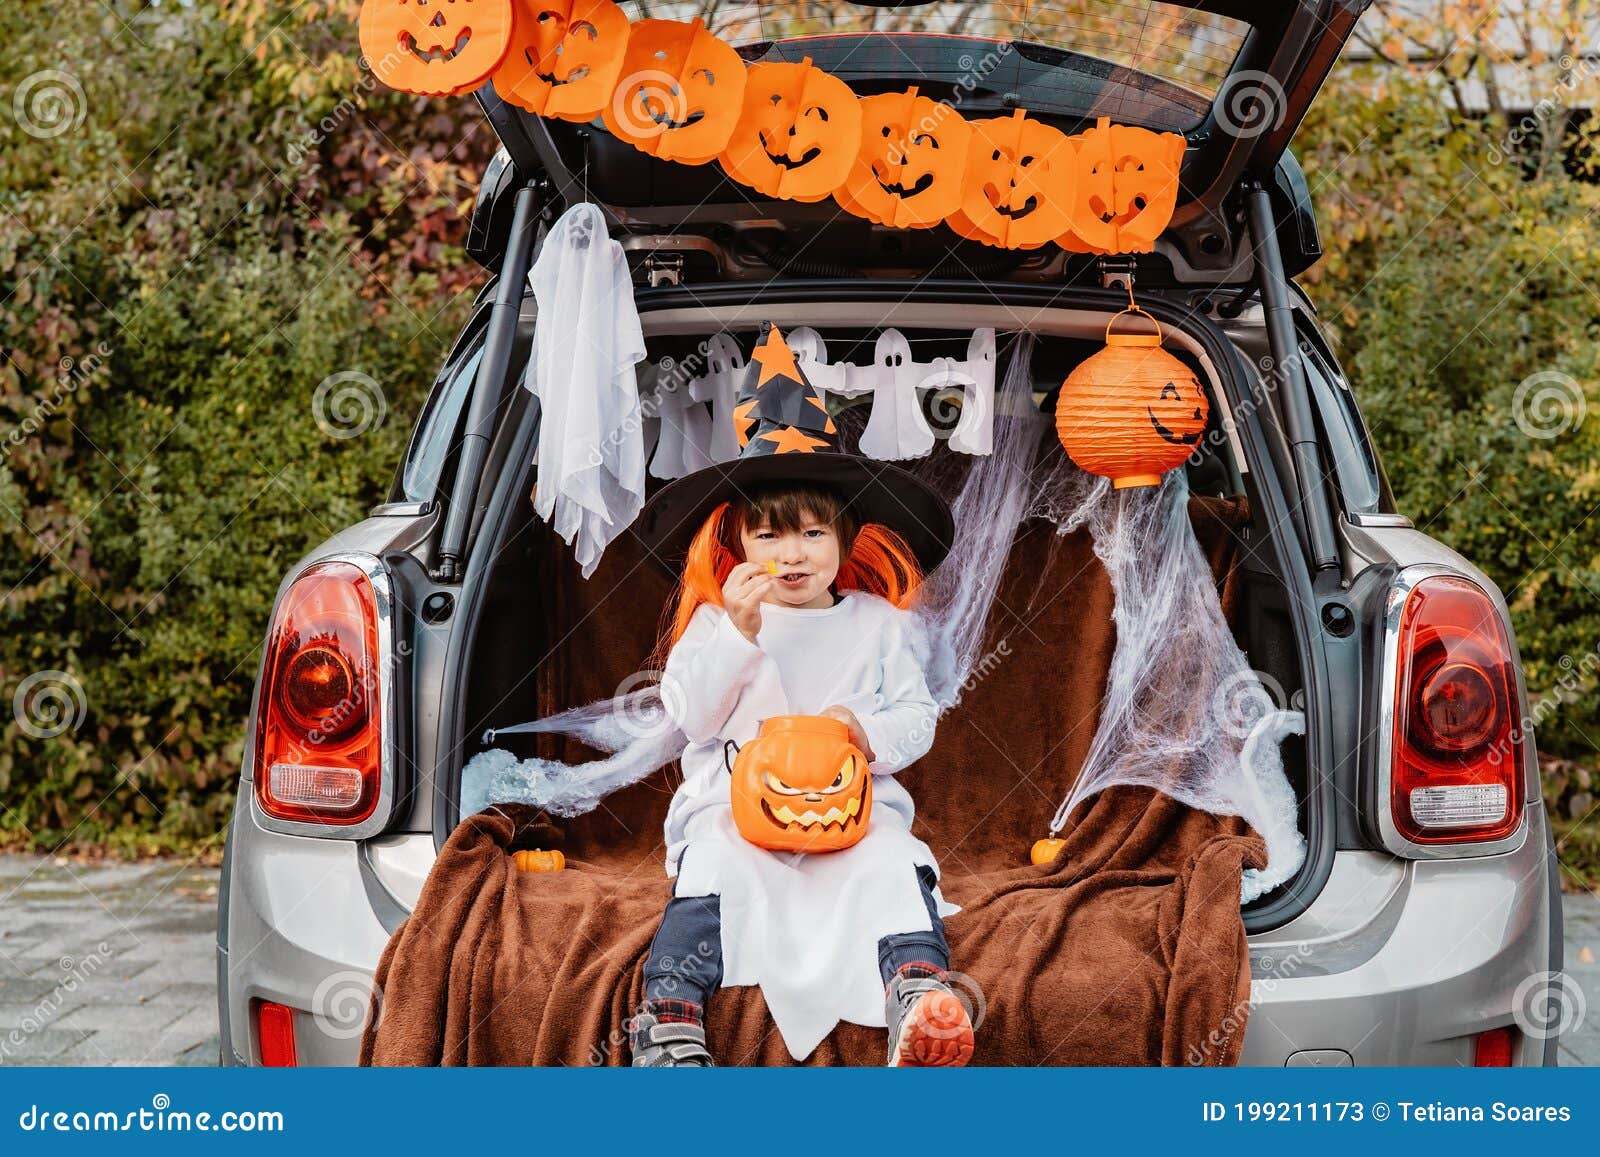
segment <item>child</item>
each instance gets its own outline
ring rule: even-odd
[[[939,895],[937,863],[925,843],[911,834],[913,800],[894,776],[930,749],[938,711],[908,641],[909,606],[924,575],[949,552],[949,510],[929,488],[904,470],[834,450],[836,432],[774,327],[767,328],[735,415],[750,415],[740,459],[679,479],[650,501],[639,529],[648,546],[676,556],[682,529],[691,527],[675,614],[664,638],[663,704],[689,740],[681,759],[684,776],[666,818],[667,870],[675,886],[645,963],[645,1000],[629,1024],[633,1065],[645,1067],[712,1064],[704,1033],[704,1005],[717,985],[758,984],[791,1055],[803,1060],[841,1019],[888,1028],[888,1065],[964,1065],[973,1051],[973,1025],[948,981],[949,954],[941,917],[960,910]],[[820,714],[843,722],[868,761],[875,798],[865,834],[850,848],[814,853],[773,852],[744,840],[731,817],[731,745],[755,739],[762,719],[783,714]]]

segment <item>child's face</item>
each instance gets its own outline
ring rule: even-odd
[[[772,530],[767,520],[740,530],[745,560],[765,567],[768,562],[776,563],[776,577],[762,601],[796,607],[825,607],[833,604],[829,589],[836,576],[841,562],[839,537],[833,527],[807,512],[798,530],[780,534]]]

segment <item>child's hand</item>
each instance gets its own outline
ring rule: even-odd
[[[760,604],[775,578],[767,569],[759,564],[746,562],[735,565],[722,589],[723,606],[733,623],[753,644],[761,624]]]
[[[832,705],[819,712],[821,716],[837,720],[845,724],[849,730],[851,741],[865,755],[869,762],[873,761],[876,757],[857,717],[849,708],[839,705]]]

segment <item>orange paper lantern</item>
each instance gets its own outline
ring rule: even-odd
[[[1085,360],[1069,374],[1059,393],[1055,412],[1058,437],[1071,459],[1086,471],[1112,479],[1116,488],[1158,485],[1162,473],[1181,465],[1196,447],[1207,423],[1208,403],[1197,377],[1179,360],[1162,348],[1158,322],[1135,306],[1116,315],[1107,326],[1105,348]],[[1157,326],[1155,334],[1112,334],[1113,323],[1126,313],[1140,313]]]
[[[747,69],[740,55],[696,20],[686,23],[664,20],[642,20],[633,24],[621,71],[622,79],[604,110],[604,124],[613,135],[656,157],[685,164],[702,164],[714,159],[726,146],[741,116]]]
[[[965,169],[973,129],[950,105],[919,96],[913,87],[904,93],[887,93],[860,99],[862,118],[860,146],[849,173],[834,195],[841,208],[882,225],[900,228],[926,228],[937,224],[960,207]]]
[[[733,819],[742,836],[757,846],[779,851],[820,852],[840,850],[856,844],[865,833],[871,807],[871,774],[865,755],[850,740],[848,728],[841,721],[822,716],[788,715],[764,719],[758,737],[741,748],[732,766],[731,796]]]
[[[510,50],[491,78],[497,93],[505,100],[536,115],[582,123],[591,121],[605,109],[619,78],[631,29],[625,13],[611,0],[514,0],[515,20]]]
[[[364,0],[359,17],[359,43],[371,69],[384,83],[398,90],[427,95],[452,95],[478,87],[496,68],[509,50],[513,27],[512,0]]]
[[[1069,228],[1056,240],[1062,247],[1077,252],[1104,253],[1149,252],[1171,218],[1179,192],[1179,173],[1186,144],[1179,134],[1158,133],[1134,126],[1112,125],[1108,118],[1100,118],[1096,127],[1076,136],[1079,174],[1070,203]]]
[[[1072,140],[1046,123],[1027,119],[1026,110],[1018,109],[1013,116],[971,122],[973,131],[965,172],[963,197],[959,209],[947,219],[952,229],[966,237],[1009,249],[1035,248],[1061,235],[1070,226],[1069,207],[1072,202],[1077,154]]]
[[[748,68],[741,117],[719,159],[730,176],[765,196],[809,202],[826,199],[843,182],[854,161],[860,142],[861,112],[859,101],[846,83],[815,67],[808,57],[799,63],[761,63]]]

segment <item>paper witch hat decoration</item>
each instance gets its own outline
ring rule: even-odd
[[[776,484],[798,482],[825,485],[838,492],[863,522],[883,523],[903,536],[927,574],[948,555],[954,526],[947,502],[932,488],[905,469],[842,450],[838,429],[776,325],[766,321],[748,365],[732,415],[741,450],[739,458],[708,467],[671,482],[647,500],[635,527],[647,546],[665,562],[676,566],[707,517],[723,502]]]

